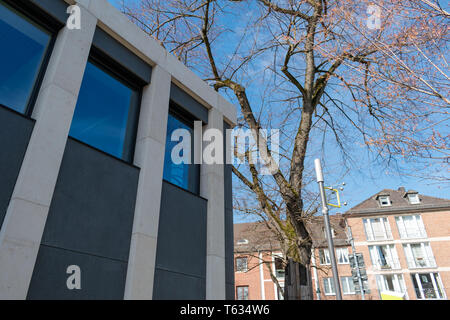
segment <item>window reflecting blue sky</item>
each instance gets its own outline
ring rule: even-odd
[[[45,31],[0,3],[0,41],[2,45],[2,50],[0,50],[0,103],[19,112],[25,112],[30,97],[41,65],[52,36]]]
[[[76,107],[69,135],[72,137],[119,158],[123,158],[125,139],[127,131],[127,126],[133,90],[89,61],[88,63],[85,72]]]
[[[193,130],[187,125],[181,121],[171,114],[169,114],[168,120],[168,124],[166,136],[166,147],[165,152],[164,167],[163,178],[168,181],[180,187],[185,189],[189,189],[189,164],[174,164],[171,158],[171,154],[173,147],[181,141],[171,141],[171,136],[173,132],[177,129],[185,129],[191,132],[191,137],[193,134]],[[181,151],[180,156],[183,157],[183,151]]]

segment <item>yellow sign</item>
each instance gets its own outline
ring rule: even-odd
[[[405,296],[403,293],[399,293],[391,291],[384,291],[382,292],[381,293],[381,299],[384,300],[405,300]]]
[[[339,195],[339,191],[336,189],[329,187],[324,187],[325,189],[330,190],[335,193],[336,193],[337,204],[328,203],[326,203],[330,206],[338,208],[341,208],[340,198]]]

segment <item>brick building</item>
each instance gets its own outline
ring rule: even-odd
[[[352,249],[347,239],[346,226],[350,226],[354,238],[356,251],[363,254],[368,279],[363,283],[368,293],[364,296],[369,300],[381,300],[381,292],[393,292],[405,299],[447,299],[450,288],[450,200],[441,199],[422,195],[415,191],[407,191],[402,187],[397,190],[384,189],[351,209],[343,215],[330,216],[343,300],[359,300],[362,296],[355,291],[349,259]],[[276,257],[282,254],[275,238],[269,236],[266,227],[260,223],[235,224],[235,269],[237,262],[241,264],[243,258],[247,257],[247,272],[236,272],[236,299],[246,296],[238,293],[247,292],[248,299],[278,299],[276,287],[271,281],[270,272],[265,264],[259,265],[260,257],[265,261],[273,261],[272,266],[276,271]],[[315,217],[308,224],[313,242],[311,269],[313,283],[314,299],[327,300],[335,300],[335,295],[329,254],[321,217]],[[284,286],[284,279],[280,269],[277,273],[280,283]]]
[[[351,209],[344,215],[352,230],[357,252],[362,252],[367,268],[369,286],[375,292],[374,298],[378,299],[381,291],[393,291],[404,294],[406,299],[447,299],[450,293],[450,201],[423,195],[413,190],[406,191],[402,186],[397,190],[384,189]]]

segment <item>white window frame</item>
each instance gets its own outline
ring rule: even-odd
[[[275,261],[277,258],[283,260],[283,255],[280,253],[273,253],[272,256],[272,267],[275,275],[277,279],[285,279],[285,275],[284,272],[282,277],[279,277],[277,272],[276,265],[276,261]]]
[[[342,293],[346,295],[352,295],[356,294],[355,287],[353,282],[353,278],[350,276],[344,276],[340,278],[341,282],[342,289]],[[351,287],[353,287],[353,291],[350,291],[346,292],[344,283],[346,284],[348,289],[351,290]]]
[[[404,278],[402,274],[378,274],[377,276],[376,274],[376,279],[377,285],[379,292],[384,291],[392,291],[387,288],[385,283],[386,281],[385,277],[390,276],[394,277],[393,278],[394,292],[398,293],[403,294],[407,297],[407,291],[405,282]]]
[[[376,218],[364,218],[363,221],[364,228],[366,235],[366,239],[369,241],[378,241],[391,240],[393,239],[389,221],[390,220],[386,217],[378,217]],[[381,224],[381,229],[382,227],[384,237],[380,239],[375,237],[375,233],[372,224],[377,221],[375,220],[380,220]]]
[[[242,301],[249,300],[249,286],[248,286],[242,285],[244,286],[237,286],[236,289],[236,299]],[[247,293],[246,295],[247,299],[239,299],[239,289],[241,288],[245,289],[246,288]]]
[[[425,273],[412,273],[411,276],[414,277],[418,285],[419,290],[420,294],[420,297],[416,294],[417,299],[422,300],[443,300],[447,299],[444,287],[441,278],[440,274],[437,272],[427,272]],[[421,280],[419,276],[425,274],[429,274],[432,281],[433,288],[435,292],[436,296],[439,296],[439,298],[429,299],[425,298],[424,292]],[[441,290],[442,296],[442,298],[439,294],[438,285]],[[436,279],[435,274],[437,274],[437,278]]]
[[[411,243],[403,244],[403,246],[408,266],[408,268],[412,269],[435,268],[436,266],[435,258],[434,257],[431,246],[428,242],[419,242],[417,243]],[[424,266],[419,265],[416,261],[417,260],[415,256],[411,247],[411,245],[418,245],[416,244],[420,244],[422,252],[425,257],[426,261],[426,265]]]
[[[383,207],[387,207],[392,205],[392,202],[390,200],[390,196],[379,196],[378,198],[380,206]],[[386,200],[387,204],[383,204],[383,200],[382,199]]]
[[[410,204],[414,205],[415,204],[420,204],[420,199],[418,193],[409,193],[411,194],[407,194],[408,199]]]
[[[336,248],[336,254],[338,262],[338,264],[349,264],[349,252],[347,247],[343,247],[345,248]],[[343,253],[343,255],[346,261],[342,262],[340,261],[341,255],[342,251]]]
[[[325,248],[323,249],[319,249],[319,263],[321,265],[329,265],[331,264],[331,260],[329,250]],[[322,263],[321,259],[320,258],[321,257],[320,253],[322,250],[323,254],[323,255],[325,259],[325,263]]]
[[[246,239],[240,239],[235,243],[238,245],[242,245],[247,244],[250,242]]]
[[[427,234],[423,222],[421,215],[401,215],[395,217],[396,222],[398,231],[399,231],[400,237],[402,239],[414,239],[427,238]],[[408,235],[408,230],[411,230],[406,227],[404,219],[406,217],[412,217],[415,223],[417,230],[417,236],[416,234],[410,232]]]
[[[248,271],[248,257],[236,257],[235,260],[236,268],[236,272],[239,273],[244,273]],[[242,259],[245,260],[245,269],[243,272],[242,270],[238,270],[237,265],[238,265],[237,261],[238,259]]]
[[[401,269],[400,261],[399,260],[395,245],[392,244],[388,245],[373,245],[369,246],[369,251],[372,264],[376,269],[381,270],[390,270]],[[384,250],[386,253],[385,259],[387,264],[390,268],[383,268],[383,265],[381,265],[381,259],[378,247],[384,247]]]
[[[327,296],[332,296],[336,295],[335,291],[336,291],[334,287],[334,282],[332,277],[325,277],[323,278],[323,282],[324,294]],[[327,282],[330,289],[331,293],[327,293],[326,290],[325,282]]]

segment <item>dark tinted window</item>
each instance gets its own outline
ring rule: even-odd
[[[32,22],[14,10],[5,5],[0,0],[0,40],[2,48],[0,51],[0,104],[8,107],[22,113],[26,113],[37,79],[52,38],[51,34],[36,24]]]
[[[164,166],[163,179],[182,188],[197,194],[199,191],[199,166],[194,164],[193,163],[193,138],[194,134],[193,125],[193,120],[191,121],[175,113],[169,113],[166,137],[166,144]],[[177,145],[182,142],[181,138],[176,141],[171,141],[172,135],[176,129],[184,129],[188,131],[190,135],[191,152],[190,163],[183,163],[177,164],[173,162],[171,156],[173,148]],[[182,150],[178,153],[180,157],[186,156],[185,155],[186,150]]]
[[[133,151],[135,135],[137,114],[139,106],[139,91],[132,88],[92,61],[87,64],[78,99],[70,131],[70,136],[116,157],[123,159],[127,161],[131,161]]]

